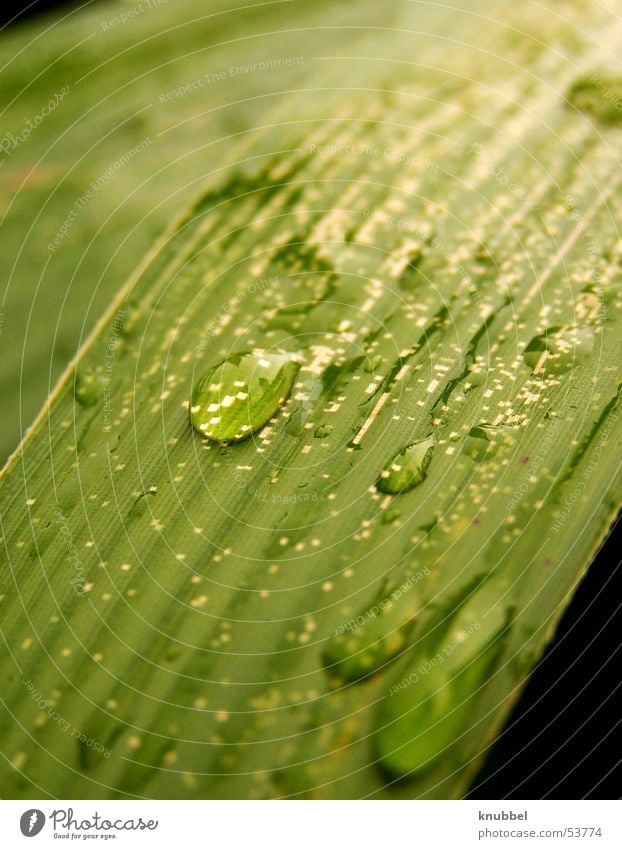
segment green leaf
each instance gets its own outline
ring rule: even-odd
[[[595,44],[612,25],[606,10],[568,3],[562,17],[535,7],[528,22],[516,3],[505,6],[502,26],[465,3],[464,11],[409,3],[390,11],[354,2],[321,5],[301,26],[298,5],[265,4],[209,24],[219,69],[237,61],[240,36],[255,62],[303,51],[305,78],[294,84],[273,64],[274,98],[260,68],[217,94],[205,147],[200,146],[201,110],[180,95],[150,112],[153,158],[132,160],[133,202],[106,237],[97,269],[168,186],[185,195],[200,175],[206,186],[191,208],[174,220],[106,311],[2,474],[2,539],[6,556],[1,603],[4,675],[0,719],[3,796],[86,798],[460,797],[464,795],[621,503],[616,461],[620,437],[620,219],[622,203],[615,126],[596,127],[564,100],[578,66],[594,62]],[[176,84],[163,72],[157,32],[179,4],[123,34],[131,58],[118,62],[118,41],[100,45],[97,61],[59,59],[58,82],[90,73],[87,100],[119,73],[125,116]],[[250,351],[297,352],[286,372],[207,440],[189,422],[197,378]],[[398,453],[425,440],[430,440],[416,486],[377,486]],[[183,136],[193,139],[167,180],[149,179]],[[183,52],[185,77],[198,78],[207,69],[180,36],[167,50]],[[193,23],[188,2],[180,31],[194,44],[207,24]],[[228,113],[226,104],[244,93],[255,105]],[[57,58],[75,29],[58,26]],[[65,262],[80,263],[75,242]],[[90,208],[99,227],[107,213]],[[245,423],[252,438],[236,441]]]

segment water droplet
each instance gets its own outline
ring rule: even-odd
[[[147,513],[150,508],[150,499],[155,497],[156,493],[153,491],[145,491],[135,499],[128,513],[128,518],[136,518]]]
[[[301,234],[292,237],[290,241],[278,247],[270,259],[267,281],[269,285],[261,299],[264,315],[262,325],[267,328],[296,332],[304,326],[305,332],[310,332],[310,325],[317,324],[310,313],[334,292],[337,278],[332,264],[326,257],[320,256],[320,248],[308,241],[306,235]],[[323,322],[319,323],[323,329]]]
[[[129,300],[125,305],[123,309],[123,319],[118,329],[123,336],[131,337],[136,330],[141,320],[144,316],[144,310],[136,302]]]
[[[364,357],[360,356],[359,357],[333,362],[325,368],[320,377],[322,385],[322,395],[325,400],[329,401],[336,397],[350,381],[364,360]]]
[[[435,444],[433,437],[427,438],[410,444],[395,456],[385,468],[376,484],[377,489],[383,493],[392,494],[402,493],[410,490],[417,486],[425,480]]]
[[[570,88],[567,96],[568,100],[574,107],[595,117],[605,124],[616,125],[622,124],[622,77],[596,72],[588,76],[581,77],[574,82]]]
[[[333,429],[331,425],[321,424],[323,425],[318,426],[314,432],[314,437],[316,438],[323,439],[330,435]]]
[[[74,392],[76,400],[84,407],[91,407],[98,403],[100,394],[98,379],[97,375],[93,372],[78,372],[76,375]]]
[[[211,368],[196,384],[192,394],[190,417],[192,425],[200,434],[218,442],[235,442],[245,439],[265,425],[288,396],[299,368],[299,364],[292,353],[268,353],[261,351],[235,353]]]
[[[382,524],[390,525],[398,521],[401,515],[400,511],[393,509],[387,509],[382,513],[381,520]]]
[[[576,297],[574,306],[576,318],[584,322],[596,322],[606,314],[606,299],[604,293],[597,292],[593,286],[589,285],[584,288]]]
[[[493,456],[501,447],[508,447],[515,443],[517,437],[515,428],[504,426],[496,426],[486,423],[482,423],[470,429],[463,446],[463,453],[475,460],[480,462]]]
[[[341,683],[359,680],[371,674],[394,658],[405,646],[418,606],[412,592],[407,592],[430,570],[420,570],[399,586],[394,586],[390,591],[385,587],[372,604],[367,606],[349,621],[339,627],[329,641],[322,655],[329,674]]]
[[[399,676],[381,705],[376,743],[383,767],[393,775],[403,776],[425,770],[438,758],[447,756],[447,751],[468,723],[468,716],[475,705],[479,689],[486,684],[503,648],[512,610],[502,600],[506,587],[498,582],[489,582],[470,596],[449,619],[448,627],[431,631],[429,637],[422,640],[421,649]]]
[[[475,260],[479,263],[492,265],[496,267],[495,259],[489,248],[484,244],[480,244],[474,254]]]
[[[407,260],[406,267],[398,279],[398,285],[403,289],[407,291],[411,291],[415,289],[418,283],[425,282],[426,277],[420,274],[420,266],[424,256],[423,245],[416,245],[410,251],[406,258]]]
[[[523,352],[524,361],[532,370],[534,374],[558,374],[570,370],[593,352],[595,339],[593,327],[580,327],[572,325],[566,326],[549,328],[532,339]]]
[[[367,373],[371,373],[375,372],[382,362],[384,358],[380,355],[375,355],[377,356],[366,357],[364,364],[364,371]]]
[[[301,276],[288,276],[279,289],[275,286],[266,299],[266,306],[274,310],[281,316],[298,314],[304,315],[320,302],[331,294],[334,287],[331,279],[327,276],[320,276],[312,273]]]
[[[420,530],[424,531],[428,535],[435,529],[438,524],[439,520],[439,516],[434,516],[430,521],[419,526]]]

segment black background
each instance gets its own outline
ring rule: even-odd
[[[622,567],[619,554],[622,541],[622,522],[620,520],[591,567],[561,622],[556,637],[532,676],[501,737],[494,745],[471,793],[471,798],[490,799],[588,798],[617,799],[622,796],[622,659],[621,644],[622,624]],[[36,0],[32,3],[5,4],[0,14],[0,19],[4,24],[17,25],[27,17],[58,7],[68,11],[99,1],[58,3],[51,0]]]
[[[68,11],[86,5],[90,5],[99,0],[89,0],[81,3],[76,0],[66,0],[66,2],[59,2],[59,0],[36,0],[32,2],[9,2],[3,3],[0,12],[0,21],[5,25],[12,25],[24,20],[28,17],[43,13],[54,8],[62,8]]]
[[[472,791],[471,798],[574,799],[584,798],[617,799],[621,797],[622,769],[622,677],[621,673],[622,585],[622,565],[619,554],[622,537],[622,520],[619,520],[585,577],[559,625],[556,636],[531,678],[501,737],[492,749]]]

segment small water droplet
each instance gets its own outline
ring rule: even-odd
[[[150,498],[154,498],[156,494],[153,490],[144,492],[135,499],[128,513],[128,518],[136,518],[143,515],[148,511],[150,506],[149,504]]]
[[[434,516],[430,521],[419,526],[420,530],[424,531],[428,535],[435,529],[438,524],[439,520],[439,516]]]
[[[576,318],[583,322],[595,322],[606,313],[606,307],[605,303],[606,299],[603,294],[598,293],[592,286],[587,286],[576,297],[574,306]]]
[[[134,334],[138,327],[142,318],[144,318],[146,305],[139,305],[137,302],[130,299],[124,305],[118,312],[113,325],[113,330],[117,331],[123,336],[130,337]]]
[[[489,458],[498,452],[500,448],[510,446],[515,443],[517,436],[515,428],[501,425],[497,427],[487,423],[482,423],[470,429],[463,446],[463,453],[479,462]]]
[[[445,757],[462,729],[468,726],[468,717],[476,702],[478,692],[487,681],[503,648],[511,619],[511,610],[502,598],[506,588],[501,582],[490,582],[470,596],[449,619],[448,627],[441,630],[435,629],[421,644],[422,649],[401,672],[381,706],[376,741],[382,765],[391,774],[399,776],[420,772],[430,767],[438,758]]]
[[[77,372],[75,380],[75,386],[74,391],[75,397],[79,404],[84,407],[92,407],[98,403],[100,395],[100,389],[97,375],[93,372]]]
[[[382,362],[383,358],[380,354],[375,356],[365,358],[364,367],[364,371],[367,373],[371,373],[375,372]]]
[[[406,492],[421,484],[426,478],[435,443],[433,437],[429,437],[410,444],[396,455],[384,469],[376,484],[378,490],[387,494],[396,494]]]
[[[236,353],[210,368],[194,387],[191,401],[190,418],[192,426],[202,435],[216,442],[235,442],[245,439],[265,425],[288,397],[300,365],[292,353],[269,353],[258,351]]]
[[[605,73],[596,72],[588,76],[581,77],[573,83],[568,92],[567,99],[574,107],[595,117],[603,123],[613,125],[622,124],[622,77]]]
[[[382,524],[390,525],[398,521],[401,515],[400,511],[393,509],[387,509],[382,513],[381,520]]]
[[[370,675],[395,657],[405,646],[418,606],[413,592],[409,592],[420,577],[428,573],[421,570],[421,574],[406,580],[400,587],[394,586],[389,590],[385,587],[372,604],[367,606],[349,621],[340,626],[327,644],[323,656],[329,675],[340,683],[354,682]]]
[[[360,356],[359,357],[333,362],[325,368],[320,377],[322,385],[322,396],[327,401],[331,400],[338,395],[349,382],[364,360],[364,357]]]
[[[347,443],[347,448],[353,451],[361,451],[363,448],[362,444],[358,443],[359,442],[349,441],[351,442]]]
[[[493,255],[488,247],[484,244],[480,244],[474,254],[474,258],[478,263],[491,265],[496,266],[495,260]]]
[[[315,429],[314,434],[315,438],[323,439],[330,435],[333,429],[331,425],[322,424]]]
[[[298,277],[287,276],[280,288],[273,286],[265,301],[267,306],[273,308],[280,316],[297,314],[305,315],[332,292],[333,284],[330,277],[310,274]],[[275,298],[277,306],[275,308]]]
[[[572,326],[551,327],[534,337],[524,350],[523,355],[524,361],[532,370],[534,374],[558,374],[570,370],[593,352],[595,339],[593,327]]]
[[[404,270],[400,275],[398,279],[398,283],[401,288],[407,291],[411,291],[415,289],[417,284],[425,281],[425,277],[421,275],[419,270],[424,256],[423,245],[419,244],[414,246],[409,252],[406,258],[406,266]]]

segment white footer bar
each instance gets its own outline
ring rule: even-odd
[[[378,849],[391,844],[398,849],[421,849],[513,846],[622,848],[622,804],[618,801],[531,801],[520,802],[440,801],[140,801],[0,801],[0,845],[4,847],[62,847],[71,844],[123,847],[180,849],[192,846],[244,849],[319,849],[349,849]]]

